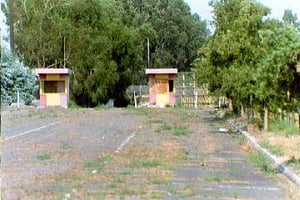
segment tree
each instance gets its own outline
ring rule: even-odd
[[[256,88],[255,95],[258,100],[257,104],[264,105],[265,115],[265,129],[268,129],[267,114],[269,109],[275,112],[277,107],[282,108],[289,101],[287,98],[287,92],[290,92],[291,85],[295,77],[294,75],[295,53],[300,49],[300,34],[293,25],[282,24],[277,21],[273,20],[266,22],[267,29],[263,29],[258,32],[260,39],[260,51],[262,56],[260,57],[255,77]]]
[[[201,20],[198,15],[192,15],[188,6],[183,0],[175,0],[171,1],[165,0],[161,1],[155,0],[148,0],[144,1],[136,0],[131,0],[127,1],[121,1],[126,13],[125,21],[140,30],[144,47],[146,44],[145,40],[149,39],[150,43],[151,63],[151,67],[174,67],[184,71],[189,71],[193,62],[197,55],[197,50],[204,45],[207,39],[209,32],[207,28],[206,22]]]
[[[300,22],[296,21],[298,20],[297,15],[298,14],[295,14],[291,11],[293,10],[287,9],[284,12],[284,14],[282,18],[282,19],[284,23],[289,25],[293,25],[298,28],[299,31],[300,29]]]
[[[37,78],[33,71],[28,67],[24,66],[24,64],[17,59],[14,58],[11,53],[9,53],[7,49],[3,51],[2,59],[3,67],[2,65],[1,86],[1,103],[5,103],[10,104],[17,102],[17,94],[19,91],[21,101],[28,106],[36,96],[33,96],[37,93],[38,89]]]
[[[291,89],[291,84],[294,78],[295,54],[300,49],[299,40],[299,33],[294,26],[285,24],[275,20],[262,20],[264,16],[268,13],[268,9],[260,4],[249,0],[221,0],[219,1],[212,1],[211,4],[214,8],[215,15],[214,20],[216,31],[205,48],[201,49],[201,55],[196,62],[196,70],[198,80],[209,84],[211,91],[224,95],[231,98],[236,108],[239,104],[243,107],[255,107],[258,112],[265,111],[265,129],[267,129],[267,120],[268,110],[284,105],[287,91]]]
[[[71,90],[71,96],[79,105],[91,107],[105,103],[111,98],[115,99],[115,106],[125,106],[129,102],[124,90],[131,84],[139,82],[144,75],[146,40],[150,40],[150,49],[152,66],[161,67],[172,66],[183,70],[189,70],[192,62],[196,56],[197,49],[204,44],[208,33],[205,22],[196,17],[191,15],[188,6],[182,0],[168,1],[149,0],[145,1],[135,0],[126,1],[92,0],[83,1],[79,0],[34,0],[30,1],[22,0],[14,0],[15,16],[15,38],[17,54],[23,59],[27,65],[34,68],[39,67],[70,67],[73,71]]]
[[[209,83],[211,91],[216,93],[219,95],[225,95],[233,100],[235,109],[238,105],[249,106],[249,100],[250,96],[254,91],[253,73],[257,62],[256,58],[259,53],[256,51],[256,47],[259,43],[257,32],[263,24],[262,18],[268,13],[268,9],[258,3],[246,0],[223,0],[219,1],[211,1],[210,4],[214,9],[214,20],[215,32],[206,46],[200,50],[200,57],[196,62],[196,73],[199,81],[202,82]]]

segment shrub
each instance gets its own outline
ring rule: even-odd
[[[37,83],[38,79],[36,75],[34,74],[33,70],[23,64],[20,60],[15,58],[6,51],[4,51],[3,60],[2,72],[1,91],[1,95],[2,103],[13,104],[11,103],[17,102],[17,93],[19,92],[21,102],[25,104],[25,105],[29,105],[35,97],[39,87]]]

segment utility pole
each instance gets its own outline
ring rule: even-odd
[[[150,49],[149,38],[147,38],[147,68],[150,68]]]

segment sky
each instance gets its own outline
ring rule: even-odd
[[[290,9],[295,13],[297,14],[298,22],[300,19],[300,1],[298,0],[257,0],[255,1],[259,2],[267,7],[271,8],[271,13],[270,17],[273,18],[280,19],[281,21],[285,9]],[[185,2],[189,4],[192,13],[198,13],[202,20],[203,19],[210,21],[212,20],[212,9],[208,4],[209,0],[184,0]]]

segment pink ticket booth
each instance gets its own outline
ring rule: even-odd
[[[69,76],[70,76],[72,72],[70,69],[64,68],[38,68],[35,72],[39,75],[40,81],[40,107],[57,106],[63,107],[66,108],[68,107],[69,96],[70,86],[69,88],[70,83]]]
[[[176,101],[175,81],[177,73],[178,73],[176,68],[161,68],[157,69],[146,69],[146,75],[148,75],[149,79],[149,87],[150,105],[152,105],[160,107],[164,107],[168,105],[173,106],[175,105]]]

